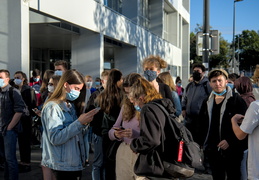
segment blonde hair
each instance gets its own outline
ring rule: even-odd
[[[143,60],[142,66],[143,68],[148,67],[154,66],[160,71],[162,69],[166,68],[167,66],[167,62],[159,56],[151,55],[147,57]]]
[[[162,82],[166,84],[170,87],[171,91],[176,91],[176,87],[174,83],[173,79],[170,74],[169,72],[163,72],[158,75],[158,76],[162,81]]]
[[[68,84],[84,84],[84,76],[83,78],[82,74],[75,70],[67,70],[61,77],[53,93],[50,98],[46,101],[44,105],[48,103],[50,101],[54,101],[58,103],[59,103],[66,100],[66,90],[64,86],[64,85],[67,81]],[[85,89],[83,87],[83,89],[81,91]]]
[[[130,89],[130,99],[131,97],[134,101],[135,100],[139,99],[140,96],[144,96],[144,102],[145,104],[153,100],[158,99],[162,99],[162,97],[160,93],[155,89],[153,85],[150,84],[147,80],[143,78],[140,78],[136,80],[136,81]]]

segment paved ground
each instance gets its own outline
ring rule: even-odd
[[[32,155],[31,153],[32,159],[31,167],[32,165],[32,171],[27,173],[20,173],[19,175],[19,179],[22,180],[43,180],[43,179],[42,173],[40,165],[41,155],[41,149],[39,148],[33,148],[32,151]],[[85,168],[84,172],[83,170],[83,175],[82,180],[91,180],[91,168],[92,158],[93,154],[90,154],[90,166]],[[204,174],[196,174],[192,177],[187,179],[190,180],[212,180],[212,178],[210,175]],[[4,178],[3,171],[0,171],[0,180],[3,180]],[[19,160],[19,153],[17,153],[17,156]]]

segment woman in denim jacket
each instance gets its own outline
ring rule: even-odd
[[[42,159],[41,164],[46,167],[52,169],[57,180],[62,179],[68,179],[72,180],[81,179],[82,172],[85,158],[83,137],[82,134],[82,130],[88,123],[92,121],[93,117],[99,110],[95,109],[87,113],[83,113],[77,119],[76,111],[74,106],[71,102],[78,98],[81,90],[84,91],[84,79],[78,71],[74,70],[67,70],[62,76],[58,84],[51,97],[47,101],[44,105],[42,112],[42,124],[43,128],[42,143]]]

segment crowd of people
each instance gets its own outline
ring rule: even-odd
[[[64,179],[77,180],[82,178],[83,169],[89,165],[89,152],[93,151],[92,180],[129,180],[176,179],[165,172],[160,175],[152,175],[153,170],[148,161],[144,158],[161,154],[163,137],[163,130],[168,120],[162,110],[151,102],[154,102],[162,106],[190,131],[194,139],[204,151],[204,165],[206,169],[205,173],[210,173],[214,180],[259,179],[258,139],[259,111],[259,103],[253,93],[254,87],[259,85],[259,78],[240,77],[236,74],[228,74],[224,69],[213,69],[206,76],[206,68],[201,64],[193,64],[192,69],[192,74],[187,87],[182,87],[182,81],[179,76],[174,81],[172,75],[166,71],[162,72],[167,66],[166,61],[158,56],[151,55],[142,60],[143,75],[138,73],[123,74],[119,69],[104,70],[100,77],[96,77],[95,82],[91,74],[86,76],[74,69],[69,69],[66,61],[62,60],[56,61],[53,70],[46,70],[42,76],[38,69],[33,70],[32,75],[29,80],[24,72],[18,70],[12,77],[8,70],[0,69],[0,162],[3,166],[5,180],[19,180],[19,173],[31,172],[31,145],[38,142],[42,150],[41,168],[44,180],[59,180]],[[110,158],[108,153],[114,142],[119,142],[115,160]],[[36,116],[39,121],[38,132],[41,136],[36,138],[34,132],[34,120]],[[16,157],[16,146],[17,142],[19,147],[20,161]],[[146,174],[141,173],[143,169],[150,172]]]

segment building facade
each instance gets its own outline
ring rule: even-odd
[[[53,69],[54,61],[62,59],[68,61],[71,68],[77,69],[85,75],[88,74],[97,78],[104,69],[116,68],[121,70],[125,75],[131,72],[135,72],[142,73],[141,61],[147,56],[152,55],[158,55],[165,59],[168,63],[168,69],[174,77],[179,76],[183,79],[188,79],[189,71],[189,55],[190,13],[190,0],[78,0],[74,1],[64,0],[0,0],[0,67],[10,70],[11,74],[20,69],[28,74],[35,68],[45,71],[47,69]]]

